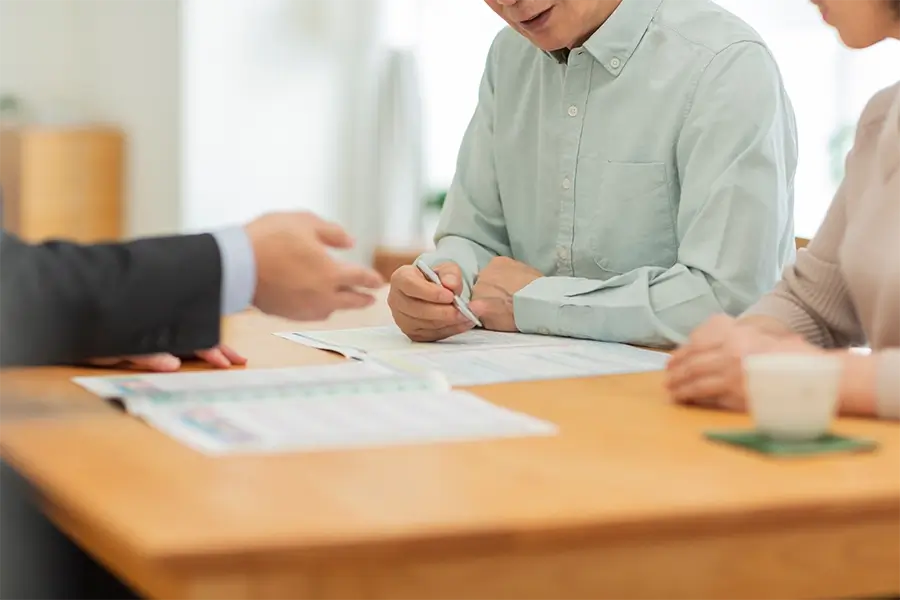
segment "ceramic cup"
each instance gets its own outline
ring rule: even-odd
[[[760,354],[746,357],[743,362],[749,410],[759,432],[780,440],[808,440],[818,438],[829,431],[837,409],[842,368],[842,362],[838,356],[807,354]]]

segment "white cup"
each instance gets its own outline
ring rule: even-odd
[[[796,441],[814,439],[828,432],[837,409],[843,365],[839,357],[832,355],[797,354],[760,354],[747,357],[743,360],[746,390],[750,412],[754,420],[758,431],[775,439]]]

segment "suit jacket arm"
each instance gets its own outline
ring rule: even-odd
[[[122,244],[83,245],[54,241],[32,246],[3,231],[0,250],[0,361],[5,366],[74,363],[97,357],[133,355],[166,352],[183,355],[217,345],[219,338],[222,269],[219,250],[214,237],[208,234],[144,239]]]

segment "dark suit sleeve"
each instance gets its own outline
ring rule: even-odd
[[[4,232],[0,253],[0,361],[5,366],[77,363],[90,358],[169,352],[180,355],[215,346],[219,340],[222,267],[218,246],[212,235],[151,238],[122,244],[80,245],[55,241],[32,246]]]

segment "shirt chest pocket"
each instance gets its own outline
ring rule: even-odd
[[[579,223],[587,229],[580,238],[587,240],[592,260],[601,270],[609,273],[622,274],[641,267],[654,266],[669,268],[675,264],[677,256],[674,210],[670,202],[666,165],[662,163],[638,163],[612,162],[599,159],[588,159],[580,168],[579,176],[581,187],[590,196],[578,199],[585,209],[579,212]]]

